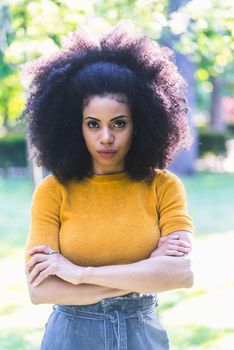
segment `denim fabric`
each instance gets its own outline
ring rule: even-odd
[[[161,324],[159,317],[154,308],[158,305],[156,295],[152,294],[129,293],[128,295],[117,297],[107,298],[97,303],[86,305],[61,305],[57,304],[53,306],[53,310],[46,324],[41,346],[41,350],[169,350],[169,341],[167,333],[165,329]]]

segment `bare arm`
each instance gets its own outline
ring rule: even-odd
[[[83,283],[88,283],[100,285],[104,285],[111,288],[116,288],[125,289],[130,288],[138,292],[146,293],[151,292],[161,292],[179,288],[187,288],[192,286],[193,282],[193,274],[191,268],[191,262],[189,258],[183,257],[177,257],[162,256],[158,257],[155,257],[140,261],[132,264],[97,267],[87,267],[84,272],[82,279]]]
[[[28,282],[28,289],[31,300],[33,304],[54,304],[77,305],[81,305],[92,304],[106,298],[123,295],[129,293],[129,291],[120,290],[96,285],[87,284],[83,284],[75,285],[71,283],[65,281],[61,279],[56,276],[48,276],[41,284],[34,288],[31,283]]]
[[[187,288],[193,286],[192,255],[192,249],[193,237],[191,233],[186,231],[176,231],[166,237],[163,237],[159,247],[157,247],[155,251],[151,253],[150,258],[132,264],[97,267],[89,267],[85,269],[82,279],[83,283],[91,283],[99,285],[103,285],[108,287],[125,289],[129,286],[137,292],[161,292],[173,289],[182,288]]]
[[[115,289],[103,286],[99,286],[90,284],[85,284],[81,282],[79,284],[74,283],[74,273],[78,271],[83,272],[84,268],[74,264],[56,251],[56,254],[48,255],[50,249],[48,246],[42,245],[31,249],[32,252],[36,251],[41,253],[34,255],[30,260],[26,261],[25,271],[30,298],[33,303],[36,304],[46,303],[76,305],[83,305],[95,303],[105,298],[124,295],[130,292],[127,290]],[[39,285],[34,286],[34,278],[48,260],[34,264],[33,260],[37,257],[41,257],[43,259],[50,259],[49,261],[52,267],[56,265],[61,268],[60,273],[59,272],[47,275]]]
[[[182,238],[181,240],[169,238],[163,243],[161,247],[156,249],[149,258],[135,263],[122,265],[115,265],[96,267],[81,267],[70,262],[59,254],[53,254],[52,257],[45,254],[35,254],[29,263],[27,263],[27,270],[30,276],[32,282],[33,278],[36,288],[50,275],[56,275],[74,285],[88,284],[102,286],[120,290],[141,292],[145,293],[152,292],[161,292],[173,289],[191,287],[193,283],[193,274],[191,266],[191,258],[187,251],[191,252],[191,247],[179,246],[183,243],[191,243],[191,233],[184,231],[179,231],[172,233]],[[178,249],[184,251],[183,256],[173,256]],[[34,247],[32,253],[40,250],[45,247]],[[170,249],[171,244],[174,250]]]

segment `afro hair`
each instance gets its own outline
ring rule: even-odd
[[[187,84],[179,72],[175,63],[174,52],[167,47],[162,47],[157,43],[144,34],[137,32],[131,24],[120,23],[99,38],[92,37],[84,28],[80,28],[63,40],[62,47],[55,53],[46,58],[42,57],[24,65],[23,74],[30,77],[31,81],[28,87],[26,105],[20,118],[27,121],[27,136],[30,158],[35,158],[37,164],[44,167],[55,175],[61,183],[74,179],[81,180],[88,176],[92,176],[92,160],[85,143],[82,133],[82,111],[89,97],[96,95],[103,96],[109,94],[125,94],[131,110],[135,132],[132,142],[131,147],[126,157],[125,169],[131,178],[137,181],[152,178],[155,169],[164,169],[170,162],[179,150],[189,148],[192,140],[187,116],[188,110],[186,95]]]

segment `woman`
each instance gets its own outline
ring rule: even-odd
[[[36,61],[26,69],[33,76],[23,117],[28,121],[28,138],[32,157],[53,173],[42,180],[33,193],[29,234],[26,246],[26,274],[31,301],[35,304],[44,303],[55,304],[45,328],[41,349],[61,350],[126,349],[130,350],[151,349],[170,349],[167,333],[154,310],[157,305],[157,293],[178,288],[187,288],[192,286],[191,253],[193,228],[191,218],[187,212],[185,191],[179,177],[164,169],[180,147],[187,147],[191,141],[186,115],[188,111],[184,91],[186,84],[171,59],[172,52],[166,48],[161,48],[146,36],[133,32],[124,22],[98,40],[90,39],[84,31],[80,30],[73,34],[58,52],[49,58]]]

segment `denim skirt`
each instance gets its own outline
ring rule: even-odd
[[[107,298],[100,301],[94,304],[82,305],[65,305],[57,304],[53,305],[53,310],[46,324],[40,350],[169,350],[169,341],[167,333],[160,320],[155,308],[158,304],[158,300],[156,294],[142,294],[133,292],[123,296]]]

